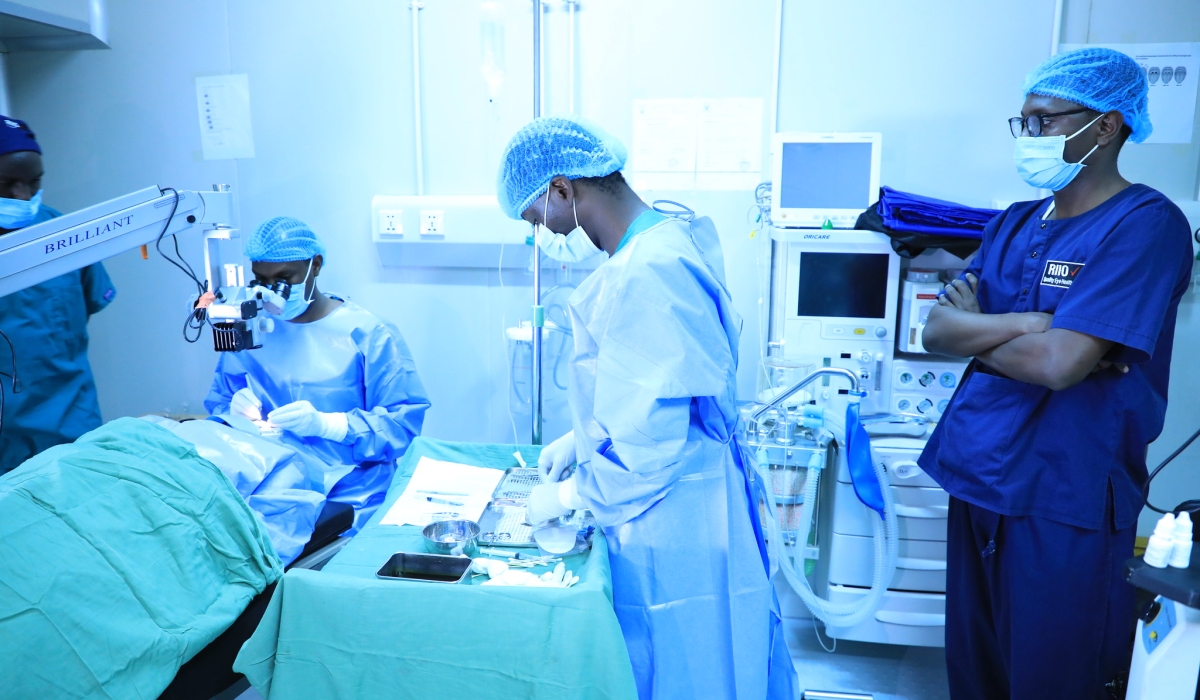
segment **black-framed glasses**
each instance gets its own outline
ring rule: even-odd
[[[1032,114],[1025,117],[1014,117],[1009,119],[1010,130],[1014,138],[1020,137],[1026,131],[1032,136],[1037,137],[1042,135],[1042,130],[1045,125],[1044,119],[1077,114],[1092,111],[1086,107],[1073,110],[1055,113]]]

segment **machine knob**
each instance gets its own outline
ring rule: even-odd
[[[1139,617],[1143,622],[1148,624],[1153,622],[1162,608],[1161,604],[1156,598],[1147,603],[1139,613]]]
[[[886,337],[887,333],[886,328],[880,326],[875,328],[875,334],[878,338],[882,338]]]

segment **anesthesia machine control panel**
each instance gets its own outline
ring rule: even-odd
[[[894,355],[898,282],[901,263],[884,234],[868,231],[775,229],[772,234],[774,279],[772,286],[771,355],[798,360],[820,367],[839,367],[855,372],[866,395],[862,400],[862,414],[888,412],[890,405],[888,380]],[[830,385],[825,383],[813,390],[818,395]]]

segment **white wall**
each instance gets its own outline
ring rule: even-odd
[[[409,3],[379,0],[350,3],[256,0],[175,3],[129,0],[109,6],[110,51],[11,55],[8,68],[14,112],[32,123],[47,152],[47,200],[68,210],[153,183],[193,189],[224,181],[236,189],[244,229],[281,213],[305,219],[327,239],[331,253],[322,288],[344,294],[396,323],[408,340],[433,401],[425,434],[452,439],[512,441],[502,329],[529,315],[529,280],[522,271],[383,269],[369,239],[369,203],[374,194],[414,194]],[[1032,196],[1013,171],[1006,119],[1019,110],[1021,78],[1049,52],[1052,0],[993,2],[848,0],[836,3],[788,0],[785,21],[780,128],[786,130],[868,130],[884,132],[884,182],[898,188],[979,205]],[[632,99],[648,97],[770,97],[774,3],[697,3],[678,0],[581,0],[577,54],[577,110],[629,140]],[[427,194],[491,193],[500,150],[530,114],[530,11],[526,0],[502,0],[506,79],[497,101],[490,103],[480,69],[481,1],[426,0],[421,16]],[[151,411],[197,411],[215,358],[205,346],[187,346],[180,340],[188,285],[158,257],[146,262],[134,251],[107,263],[120,291],[116,302],[92,322],[93,356],[105,418]],[[745,320],[739,386],[748,397],[755,381],[762,240],[749,239],[751,193],[649,193],[680,200],[713,217],[723,236],[731,290]],[[1200,41],[1200,6],[1192,0],[1142,0],[1135,8],[1120,0],[1068,0],[1063,41]],[[257,157],[240,161],[203,161],[200,151],[193,83],[195,75],[249,73]],[[1189,146],[1131,146],[1122,161],[1127,174],[1177,197],[1195,193],[1200,140]],[[1194,391],[1200,372],[1190,366],[1200,326],[1191,298],[1182,307],[1173,397],[1166,433],[1150,459],[1188,435],[1200,415]],[[566,11],[553,1],[546,13],[547,112],[566,111]],[[1160,492],[1200,496],[1199,454],[1181,458]],[[561,393],[551,392],[549,438],[565,429]],[[194,237],[184,242],[185,255],[200,259]]]

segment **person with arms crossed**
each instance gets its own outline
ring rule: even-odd
[[[1146,450],[1163,428],[1177,309],[1188,283],[1192,262],[1187,222],[1181,211],[1159,191],[1123,179],[1117,158],[1126,141],[1141,142],[1150,134],[1146,78],[1134,59],[1110,49],[1086,48],[1053,56],[1027,76],[1021,115],[1010,120],[1018,172],[1029,185],[1054,191],[1049,199],[1014,204],[987,225],[979,253],[931,311],[922,341],[931,352],[975,358],[918,463],[950,494],[947,585],[946,655],[952,699],[1109,699],[1106,686],[1127,671],[1131,652],[1134,590],[1123,580],[1124,561],[1131,556],[1146,475]]]

